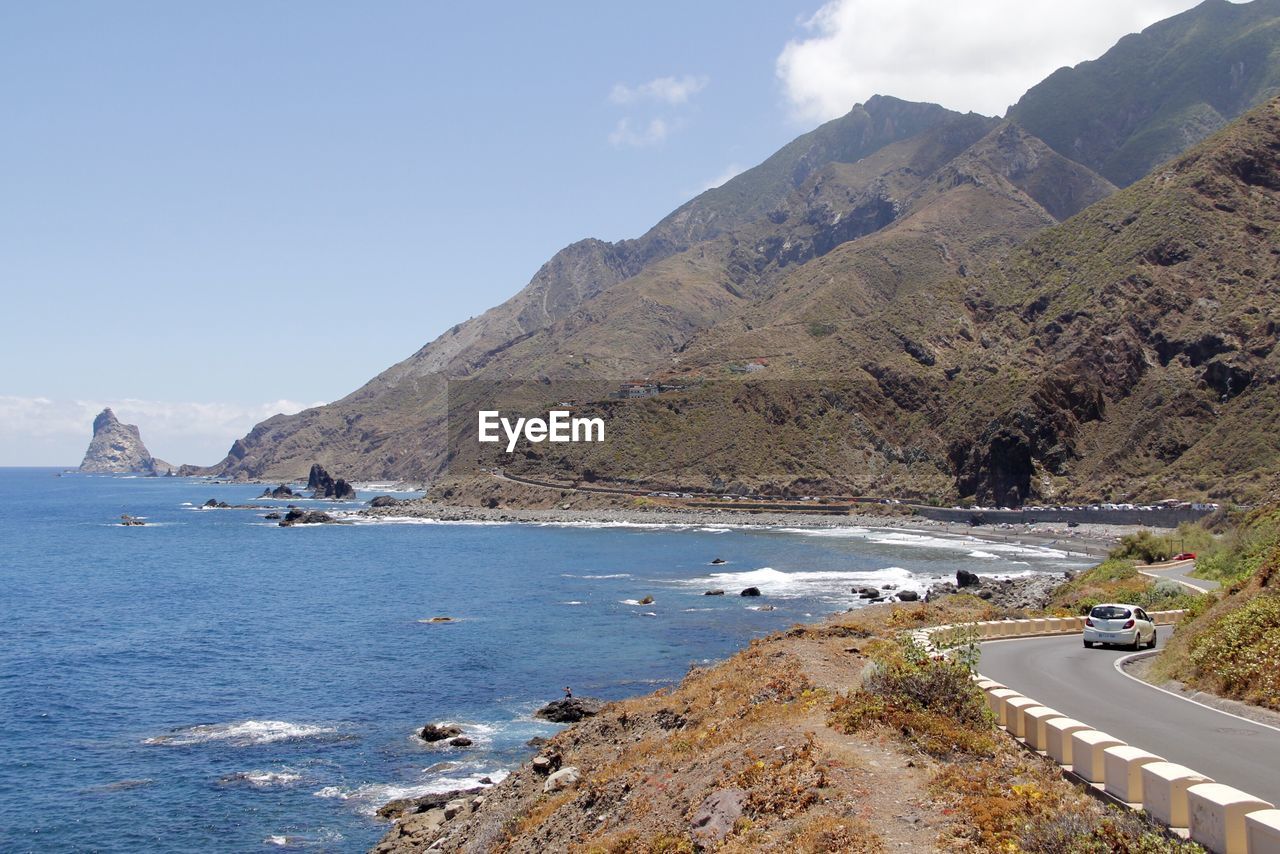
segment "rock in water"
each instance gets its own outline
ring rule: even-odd
[[[259,497],[259,499],[267,498],[274,499],[285,499],[297,497],[291,488],[287,484],[282,484],[273,489],[271,488],[266,489]]]
[[[326,498],[335,499],[348,499],[356,497],[356,490],[342,478],[334,479],[320,464],[316,463],[311,466],[308,478],[307,489],[312,490],[312,497],[318,499]]]
[[[741,591],[740,596],[747,597],[756,597],[761,596],[761,592],[758,587],[748,587]]]
[[[461,736],[463,732],[461,728],[454,725],[427,724],[419,731],[418,735],[422,740],[432,743]]]
[[[536,711],[534,716],[557,723],[574,723],[598,714],[604,706],[604,701],[598,699],[586,697],[571,697],[554,701]]]
[[[108,406],[94,419],[93,436],[78,471],[88,473],[125,473],[155,476],[170,472],[174,469],[169,463],[153,458],[141,440],[138,426],[121,423]]]
[[[320,511],[304,511],[296,508],[290,510],[278,524],[283,527],[305,524],[320,524],[337,522],[338,521],[328,514]]]

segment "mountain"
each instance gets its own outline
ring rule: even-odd
[[[1084,164],[1122,187],[1147,174],[1154,166],[1182,152],[1258,104],[1280,94],[1280,0],[1254,0],[1248,3],[1207,0],[1194,8],[1128,36],[1097,60],[1059,70],[1026,93],[1010,111],[1008,117],[1067,157]]]
[[[109,406],[96,416],[93,425],[93,435],[83,460],[78,470],[85,473],[122,473],[143,474],[152,476],[169,473],[175,467],[151,456],[141,439],[138,426],[121,423]]]
[[[1259,425],[1276,412],[1271,386],[1275,275],[1273,104],[1258,108],[1188,155],[1180,155],[1122,192],[1079,158],[1110,164],[1156,126],[1130,103],[1130,128],[1105,155],[1082,153],[1037,135],[1034,89],[1004,121],[879,96],[783,148],[763,164],[694,199],[633,242],[584,241],[560,251],[512,300],[448,332],[337,403],[262,422],[207,473],[245,478],[298,478],[314,461],[349,478],[436,480],[478,464],[546,478],[761,490],[778,493],[886,493],[930,499],[1015,503],[1041,498],[1252,496],[1275,486],[1276,448]],[[1178,70],[1221,48],[1271,38],[1270,0],[1255,0],[1246,16],[1211,2],[1129,38],[1095,64],[1111,67],[1127,41],[1163,57],[1164,73],[1143,83],[1149,104],[1177,105],[1188,97]],[[535,447],[508,458],[458,441],[475,426],[456,417],[507,399],[516,408],[571,399],[608,416],[610,441],[603,446]],[[1116,82],[1114,106],[1105,87],[1080,103],[1064,100],[1059,123],[1067,129],[1123,113],[1131,90]],[[648,376],[676,389],[644,401],[608,400],[620,379]],[[1239,80],[1268,80],[1276,66],[1267,53],[1260,73],[1251,59]],[[1216,113],[1232,112],[1211,86]],[[1079,79],[1089,64],[1052,78]]]
[[[496,369],[494,362],[510,364],[511,351],[535,336],[545,343],[552,328],[580,328],[608,314],[611,328],[628,332],[628,341],[609,340],[590,369],[622,376],[645,368],[644,358],[633,358],[627,345],[641,339],[648,355],[677,346],[695,329],[713,323],[746,297],[720,268],[720,257],[703,259],[696,248],[719,242],[717,252],[729,252],[738,244],[728,233],[753,224],[762,211],[774,210],[801,187],[837,163],[853,165],[891,145],[905,143],[903,170],[914,172],[936,166],[937,159],[962,148],[994,124],[994,120],[886,97],[877,97],[790,143],[760,165],[684,204],[639,239],[611,244],[595,240],[579,241],[556,254],[516,296],[485,314],[457,326],[338,402],[289,416],[278,415],[259,424],[216,466],[191,471],[250,477],[299,477],[314,461],[352,477],[426,479],[438,473],[444,452],[441,428],[446,414],[445,379]],[[619,300],[630,300],[642,317],[625,324],[617,313]],[[854,235],[847,226],[832,228],[828,243]],[[628,298],[610,293],[622,282],[629,283]],[[655,300],[664,304],[657,317],[647,310]],[[565,367],[570,371],[584,369],[581,358]],[[945,130],[928,134],[944,125],[953,128],[954,140]],[[913,156],[928,161],[924,166],[911,166]],[[738,279],[757,275],[745,267]],[[529,366],[517,365],[515,376]]]
[[[1000,160],[983,160],[1002,149],[990,137],[934,175],[900,221],[799,269],[776,293],[690,342],[680,368],[717,380],[644,401],[606,404],[611,442],[566,455],[531,450],[505,463],[508,473],[579,478],[587,476],[672,487],[743,484],[753,492],[893,494],[1014,505],[1033,500],[1153,499],[1171,495],[1258,500],[1280,489],[1280,436],[1273,428],[1280,397],[1280,105],[1277,98],[1147,177],[1058,225],[1039,229],[1025,198],[1001,183]],[[744,379],[728,377],[732,364],[764,359],[769,367]],[[996,239],[1016,245],[991,252]]]

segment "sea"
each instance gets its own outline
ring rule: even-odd
[[[1082,567],[1088,559],[1061,549],[937,529],[793,529],[698,525],[449,523],[407,519],[282,528],[263,515],[290,502],[257,499],[264,486],[193,479],[80,475],[54,469],[0,468],[0,690],[0,851],[365,851],[388,829],[375,810],[389,800],[498,780],[532,753],[526,742],[558,730],[533,712],[571,687],[575,695],[617,699],[675,684],[692,666],[722,660],[758,636],[863,604],[851,588],[890,585],[919,592],[962,569],[1004,576]],[[427,722],[456,722],[475,743],[469,747],[424,744],[414,734]],[[352,514],[385,489],[372,488],[348,502],[300,501],[298,506]],[[209,499],[255,509],[201,509]],[[122,527],[121,514],[144,518],[145,526]],[[738,595],[750,585],[762,590],[758,599]]]

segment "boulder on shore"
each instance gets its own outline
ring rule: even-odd
[[[432,809],[443,809],[446,804],[461,797],[476,795],[484,791],[484,787],[471,787],[471,788],[452,790],[415,797],[395,799],[380,807],[377,811],[378,816],[385,819],[395,819],[404,816],[426,812]]]
[[[409,502],[406,500],[384,495],[375,497],[368,502],[371,508],[380,508],[395,507]]]
[[[904,590],[897,593],[897,598],[903,602],[914,602],[919,600],[919,595],[917,592],[909,590]]]
[[[717,791],[706,797],[691,819],[691,834],[695,842],[704,847],[713,848],[733,830],[736,823],[742,816],[747,794],[742,788],[730,788]]]
[[[574,723],[597,714],[602,710],[605,704],[603,700],[586,697],[567,697],[559,700],[552,701],[535,712],[535,717],[558,723]]]
[[[959,569],[956,574],[956,583],[959,588],[963,588],[981,585],[981,580],[978,575],[970,571],[963,569]]]
[[[582,775],[578,768],[573,766],[567,766],[551,774],[546,778],[543,788],[544,793],[549,793],[567,789],[577,788],[582,779]]]

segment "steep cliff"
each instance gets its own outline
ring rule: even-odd
[[[108,406],[94,419],[93,436],[78,471],[88,473],[129,473],[151,475],[166,474],[174,468],[164,461],[153,458],[143,443],[137,426],[121,423]]]

